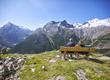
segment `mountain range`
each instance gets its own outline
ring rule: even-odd
[[[90,45],[95,45],[97,46],[93,46],[97,48],[97,47],[101,48],[100,47],[99,45],[96,45],[95,41],[98,41],[99,39],[99,37],[103,37],[104,36],[109,35],[110,31],[110,18],[106,18],[108,19],[99,20],[101,19],[94,19],[89,21],[82,24],[77,23],[71,24],[69,24],[66,20],[55,22],[57,21],[53,21],[46,23],[48,24],[45,24],[43,28],[39,28],[35,30],[32,34],[23,41],[17,45],[12,49],[12,52],[27,53],[36,53],[58,49],[59,49],[61,45],[62,46],[66,45],[66,44],[71,37],[73,41],[73,42],[78,43],[79,40],[82,39],[85,41],[85,44]],[[110,46],[107,46],[107,48],[110,48]]]

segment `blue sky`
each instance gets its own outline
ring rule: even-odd
[[[70,23],[79,22],[77,23],[82,23],[89,20],[96,18],[102,19],[110,17],[110,0],[0,0],[0,26],[1,26],[7,23],[7,22],[11,22],[18,25],[23,26],[25,27],[33,30],[44,25],[48,22],[53,20],[55,21],[59,21],[66,20]]]

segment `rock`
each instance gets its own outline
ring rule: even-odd
[[[55,80],[55,76],[52,77],[47,80]]]
[[[55,63],[57,61],[55,59],[51,59],[50,61],[49,59],[49,63]]]
[[[56,55],[56,58],[60,58],[60,55]]]
[[[46,66],[42,66],[42,68],[41,66],[42,70],[46,71],[47,70]]]
[[[0,58],[0,80],[19,80],[19,77],[17,71],[21,69],[25,61],[26,60],[22,58],[18,58],[10,57],[12,58],[6,57],[8,58]]]
[[[69,59],[68,61],[70,62],[74,60]]]
[[[81,69],[80,69],[75,72],[77,73],[74,73],[76,76],[78,80],[88,80],[86,77],[86,73]]]
[[[31,71],[34,72],[35,72],[35,68],[31,68]]]
[[[49,80],[65,80],[65,77],[63,76],[58,76],[56,77],[54,76],[48,79]]]
[[[57,76],[55,80],[65,80],[65,77],[63,76]]]

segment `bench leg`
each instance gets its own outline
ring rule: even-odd
[[[90,54],[89,53],[85,55],[85,59],[89,60],[89,56]]]
[[[72,57],[72,53],[70,53],[70,59],[74,58]]]
[[[79,59],[79,53],[75,53],[77,59]]]
[[[64,55],[64,60],[67,60],[67,56],[68,56],[65,50]]]

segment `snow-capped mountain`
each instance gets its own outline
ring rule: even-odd
[[[49,22],[45,25],[44,26],[43,28],[37,29],[36,28],[36,32],[35,30],[32,35],[31,35],[22,42],[20,44],[16,45],[14,49],[12,50],[15,52],[19,52],[23,53],[23,52],[27,53],[26,52],[30,53],[46,51],[54,49],[59,49],[59,47],[65,45],[68,41],[71,37],[72,38],[74,42],[78,43],[78,42],[81,38],[85,39],[85,43],[90,45],[93,40],[98,38],[99,37],[107,34],[110,33],[110,20],[109,18],[107,19],[101,20],[97,19],[91,20],[82,24],[78,23],[73,24],[73,25],[68,23],[64,20],[65,21],[57,21],[59,22],[53,21]]]
[[[70,24],[65,20],[61,21],[58,22],[54,21],[48,22],[45,26],[44,24],[43,30],[44,28],[44,31],[48,32],[49,35],[53,35],[57,33],[58,32],[60,28],[65,29],[70,29],[76,27],[74,26],[71,24]]]
[[[82,24],[81,28],[89,28],[101,26],[106,26],[110,27],[110,18],[106,18],[108,19],[99,20],[101,19],[94,19],[89,21],[84,24]]]
[[[106,18],[108,19],[99,20],[101,19],[94,19],[84,23],[76,26],[75,29],[79,31],[81,30],[83,33],[83,35],[81,32],[81,36],[85,37],[87,39],[94,39],[100,36],[102,36],[106,34],[110,33],[110,18]]]

